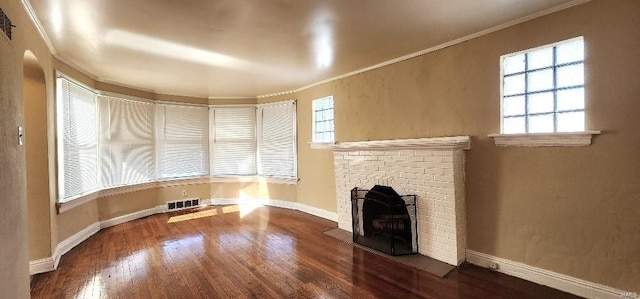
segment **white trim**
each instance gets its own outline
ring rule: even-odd
[[[592,1],[590,0],[573,0],[529,15],[524,17],[489,28],[451,41],[447,42],[416,52],[393,59],[382,62],[365,68],[341,75],[324,80],[293,90],[257,96],[258,99],[288,94],[295,93],[320,85],[373,70],[397,63],[446,48],[486,35],[544,16]]]
[[[496,146],[544,147],[557,147],[580,146],[589,146],[591,143],[593,135],[601,134],[601,131],[597,130],[592,130],[583,132],[549,133],[507,134],[491,134],[487,137],[493,138]]]
[[[292,99],[290,100],[286,100],[271,102],[256,104],[256,107],[270,106],[281,105],[292,104],[296,104],[296,99]]]
[[[209,96],[208,99],[211,100],[254,100],[258,99],[254,96],[244,96],[246,97],[240,96],[231,96],[227,97],[215,96]]]
[[[313,149],[331,149],[331,147],[336,145],[336,143],[334,142],[308,142],[310,148]]]
[[[30,275],[31,275],[48,272],[55,270],[54,264],[55,262],[53,257],[47,257],[42,259],[31,261],[29,263],[29,269]]]
[[[102,221],[100,221],[100,229],[104,229],[110,227],[124,223],[142,218],[156,214],[164,212],[165,208],[162,206],[158,206],[156,207],[136,212],[121,216]]]
[[[390,140],[368,141],[346,142],[340,142],[329,147],[335,151],[343,151],[348,150],[350,151],[362,149],[375,150],[380,150],[405,149],[409,148],[413,149],[417,148],[424,149],[470,149],[471,143],[469,136],[458,136],[454,137],[423,138],[415,139],[402,139]]]
[[[209,182],[209,176],[205,176],[203,177],[188,178],[166,179],[158,181],[157,182],[157,186],[160,188],[170,187],[183,186],[196,185],[205,184]]]
[[[82,230],[64,240],[58,244],[54,253],[54,268],[57,268],[60,260],[61,256],[65,254],[85,240],[97,233],[100,229],[100,222],[95,222],[90,225]]]
[[[466,260],[470,263],[478,266],[492,269],[505,274],[523,279],[554,288],[577,295],[589,298],[638,298],[638,294],[617,289],[562,274],[497,257],[467,249],[466,252]]]
[[[25,11],[36,28],[38,32],[44,41],[50,52],[50,53],[55,54],[56,50],[46,32],[44,29],[44,27],[37,17],[37,16],[32,6],[28,0],[21,0],[21,2]]]
[[[247,108],[251,107],[256,108],[257,104],[208,104],[209,108],[239,108],[237,107]]]

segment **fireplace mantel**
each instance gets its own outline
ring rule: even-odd
[[[405,194],[412,194],[416,196],[418,247],[419,253],[456,266],[465,261],[466,237],[466,221],[464,175],[465,152],[470,149],[470,136],[465,136],[349,142],[336,143],[328,147],[333,150],[336,185],[336,195],[339,228],[349,231],[353,230],[351,191],[354,187],[368,189],[377,184],[389,186]]]
[[[328,148],[337,151],[377,150],[415,149],[455,150],[456,149],[460,149],[469,150],[471,145],[470,138],[469,136],[457,136],[453,137],[440,137],[430,138],[408,139],[383,140],[373,141],[340,142],[335,144],[329,145]]]

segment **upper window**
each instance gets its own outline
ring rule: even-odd
[[[317,99],[312,102],[313,116],[313,130],[312,141],[321,143],[324,142],[334,142],[334,109],[333,96],[328,96],[323,98]]]
[[[502,77],[502,134],[529,133],[575,132],[585,130],[584,93],[584,39],[580,37],[566,41],[526,51],[503,56],[501,65]]]

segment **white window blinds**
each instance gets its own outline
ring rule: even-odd
[[[296,138],[295,117],[296,109],[295,102],[281,102],[277,103],[258,106],[258,119],[259,123],[258,130],[259,134],[258,143],[258,165],[259,175],[275,177],[293,178],[297,177],[296,154]]]
[[[150,103],[106,96],[98,96],[100,139],[100,178],[102,187],[110,187],[135,184],[153,181],[155,179],[154,162],[154,105]]]
[[[256,175],[256,107],[217,107],[210,109],[210,143],[211,171],[212,175]]]
[[[94,190],[98,188],[98,140],[96,94],[91,91],[64,78],[59,78],[57,82],[59,112],[62,116],[58,134],[63,138],[60,145],[59,154],[62,163],[59,163],[59,189],[63,200]]]
[[[164,104],[156,104],[156,122],[157,178],[161,179],[200,176],[204,176],[209,173],[208,144],[208,108],[197,106],[183,106]]]

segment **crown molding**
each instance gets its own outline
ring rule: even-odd
[[[481,31],[447,42],[419,51],[389,60],[361,69],[341,75],[313,83],[294,90],[286,91],[258,96],[258,98],[263,98],[287,94],[295,93],[320,85],[370,71],[417,57],[468,41],[489,34],[541,17],[560,11],[576,6],[584,4],[592,0],[574,0],[534,13]]]
[[[50,51],[55,56],[56,50],[53,44],[47,34],[42,24],[37,17],[29,0],[21,0],[21,3],[27,14],[31,20]]]
[[[576,6],[590,2],[592,0],[573,0],[502,24],[444,43],[419,51],[379,63],[368,67],[320,81],[301,87],[297,89],[255,96],[256,99],[266,98],[296,93],[319,85],[320,85],[348,77],[380,68],[407,60],[452,46],[519,24],[544,16]],[[66,59],[58,55],[52,43],[28,0],[21,0],[23,6],[25,10],[34,24],[53,56],[57,59],[96,81],[108,84],[113,84],[125,87],[156,94],[156,92],[103,79],[96,76]],[[209,99],[251,99],[254,97],[205,97]],[[192,95],[167,94],[162,94],[169,96],[199,97]]]

